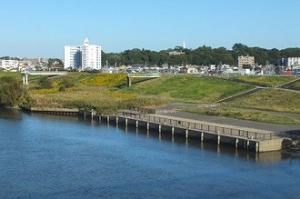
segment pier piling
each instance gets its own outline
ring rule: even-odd
[[[238,137],[237,139],[236,137],[235,144],[235,148],[238,149],[239,141]]]

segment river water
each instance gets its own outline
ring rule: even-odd
[[[175,198],[206,198],[216,199],[220,198],[263,199],[269,198],[274,199],[300,199],[300,156],[298,152],[277,152],[257,155],[243,151],[236,151],[231,147],[223,146],[219,148],[214,144],[207,143],[203,145],[197,138],[188,142],[177,136],[174,141],[167,135],[158,136],[156,132],[147,133],[133,129],[95,124],[74,118],[33,115],[17,112],[0,110],[0,198],[35,198],[39,199],[74,198]]]

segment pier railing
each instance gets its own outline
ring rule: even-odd
[[[211,134],[228,136],[233,137],[237,137],[249,139],[254,140],[271,140],[273,136],[273,132],[256,129],[247,128],[220,124],[211,123],[200,121],[174,117],[170,116],[150,114],[143,114],[138,112],[128,111],[122,111],[117,115],[123,117],[130,119],[162,125],[167,126],[197,131]]]

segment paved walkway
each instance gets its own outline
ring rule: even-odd
[[[279,133],[281,132],[298,131],[300,134],[300,125],[284,125],[265,123],[252,121],[236,119],[223,117],[214,116],[210,116],[192,113],[182,112],[176,112],[172,113],[159,113],[162,115],[167,115],[176,117],[180,117],[189,119],[198,120],[215,123],[231,125],[236,126],[241,126],[249,128],[254,128],[264,130],[274,131]]]

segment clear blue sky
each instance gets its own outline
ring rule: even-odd
[[[63,45],[68,44],[81,44],[84,38],[88,37],[92,43],[101,44],[106,52],[117,52],[133,48],[143,48],[157,50],[176,46],[185,41],[190,49],[203,45],[207,45],[215,47],[223,46],[230,48],[233,44],[238,42],[253,46],[272,48],[300,47],[300,0],[295,0],[9,0],[1,2],[0,56],[8,55],[26,57],[63,57]]]

